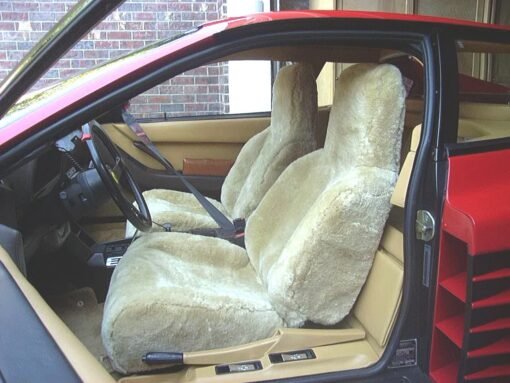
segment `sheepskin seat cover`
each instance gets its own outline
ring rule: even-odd
[[[283,326],[283,321],[272,307],[266,291],[259,282],[244,249],[221,239],[181,233],[160,233],[142,236],[132,244],[113,274],[104,311],[102,330],[103,343],[115,369],[120,372],[131,372],[148,369],[141,358],[148,351],[195,351],[235,345],[270,336],[275,328]]]
[[[225,180],[221,192],[221,204],[211,200],[220,211],[232,219],[239,218],[248,218],[272,185],[289,164],[306,154],[316,149],[317,95],[316,83],[312,67],[308,64],[300,63],[284,67],[278,73],[273,90],[272,113],[270,126],[250,139],[243,147]],[[195,228],[213,228],[218,226],[215,222],[190,193],[157,189],[148,191],[143,194],[149,208],[153,220],[159,224],[170,223],[174,231],[188,231]],[[130,238],[135,232],[134,227],[128,222],[125,235]],[[160,227],[155,225],[153,230],[160,230]]]
[[[131,372],[149,369],[140,358],[149,351],[187,351],[211,349],[241,344],[268,336],[280,326],[301,327],[307,320],[326,325],[336,324],[349,313],[367,276],[390,210],[390,199],[397,177],[404,112],[404,90],[400,73],[395,66],[360,64],[346,69],[338,80],[324,148],[298,159],[284,171],[249,218],[246,229],[246,250],[220,239],[181,233],[149,233],[131,245],[114,272],[105,305],[102,332],[104,345],[117,371]]]

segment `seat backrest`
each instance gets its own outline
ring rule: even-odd
[[[296,161],[281,175],[248,220],[246,231],[246,248],[252,264],[267,289],[273,305],[289,326],[300,326],[307,320],[326,325],[335,324],[349,313],[366,278],[379,243],[390,209],[390,198],[397,178],[405,107],[405,93],[400,72],[392,65],[357,64],[345,70],[338,79],[324,147]]]
[[[257,206],[266,193],[283,171],[295,160],[316,149],[315,133],[317,121],[317,88],[312,65],[299,63],[282,68],[278,73],[273,89],[272,113],[270,126],[250,139],[243,147],[227,177],[222,187],[221,200],[223,205],[232,218],[247,218]]]
[[[393,209],[385,228],[381,242],[365,284],[353,308],[349,322],[354,325],[357,321],[363,328],[375,351],[380,354],[386,345],[397,316],[401,300],[404,272],[404,239],[402,229],[406,194],[409,183],[417,149],[420,142],[421,124],[412,129],[404,130],[403,146],[407,147],[407,151],[402,151],[405,160],[400,172],[391,200]],[[383,292],[385,299],[380,299]],[[410,141],[406,145],[405,140]]]

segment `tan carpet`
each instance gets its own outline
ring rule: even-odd
[[[57,314],[87,348],[103,365],[110,373],[113,370],[104,350],[101,337],[101,324],[103,313],[103,304],[98,304],[94,291],[90,287],[86,287],[61,295],[52,297],[48,299],[48,303]]]
[[[117,223],[93,224],[87,225],[83,225],[85,230],[96,242],[100,243],[121,240],[125,238],[126,226],[126,222],[119,222]]]

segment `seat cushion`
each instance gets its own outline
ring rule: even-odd
[[[171,224],[173,231],[188,231],[192,229],[207,228],[213,228],[218,227],[217,223],[211,218],[207,212],[198,201],[191,193],[160,189],[154,189],[143,193],[153,221],[153,231],[163,231],[160,225],[167,224]],[[224,214],[228,217],[228,215],[221,203],[213,199],[209,198],[207,199]],[[133,225],[128,221],[126,225],[126,237],[130,237],[134,235],[135,229]]]
[[[151,233],[140,238],[131,245],[114,272],[105,306],[102,330],[103,342],[116,370],[127,373],[150,369],[142,361],[142,356],[151,351],[187,352],[232,346],[267,337],[284,324],[270,304],[266,291],[258,281],[244,249],[221,239],[179,233]]]

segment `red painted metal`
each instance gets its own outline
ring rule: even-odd
[[[464,272],[462,272],[441,282],[441,286],[444,288],[456,297],[463,302],[466,302],[466,295],[467,291],[466,288],[466,284],[467,274]]]
[[[482,308],[499,306],[503,305],[510,304],[510,289],[507,289],[491,296],[472,302],[472,309],[478,309]]]
[[[510,26],[484,24],[468,21],[425,16],[370,12],[338,11],[286,11],[255,14],[242,17],[237,17],[208,23],[195,32],[151,50],[142,51],[117,63],[106,70],[96,71],[94,75],[81,82],[78,77],[72,88],[62,92],[57,92],[53,89],[54,95],[35,105],[7,115],[0,122],[0,150],[20,141],[27,136],[41,129],[50,121],[57,119],[77,107],[77,105],[86,103],[102,94],[106,94],[120,84],[149,71],[165,62],[169,62],[183,56],[192,51],[198,51],[208,46],[213,45],[216,40],[215,35],[221,32],[254,24],[300,19],[331,18],[349,20],[366,20],[399,21],[418,23],[436,23],[455,26],[467,26],[491,30],[510,30]]]
[[[479,344],[473,342],[473,334],[478,334],[475,339],[484,339],[486,332],[510,329],[510,318],[497,318],[490,312],[485,312],[485,323],[471,329],[467,328],[466,319],[470,317],[469,313],[473,310],[510,304],[510,289],[504,278],[510,277],[508,267],[503,266],[497,270],[493,268],[499,263],[492,265],[491,271],[481,275],[474,276],[470,275],[475,269],[475,261],[486,270],[493,258],[485,255],[498,252],[501,257],[507,256],[504,250],[510,249],[510,208],[507,200],[510,193],[510,150],[506,149],[481,153],[450,157],[447,188],[440,235],[439,258],[431,354],[430,375],[435,382],[456,382],[458,373],[463,375],[470,370],[469,380],[487,377],[497,377],[506,376],[507,370],[502,371],[497,359],[484,358],[484,370],[476,370],[482,368],[472,359],[482,357],[490,357],[495,355],[510,354],[510,334],[483,347],[471,349]],[[489,291],[487,284],[478,282],[492,281]],[[471,302],[477,295],[485,298]],[[493,288],[499,288],[499,292],[494,293]],[[461,308],[457,305],[462,301]]]
[[[506,318],[500,318],[489,322],[482,325],[477,326],[470,329],[470,333],[474,334],[479,333],[493,331],[510,329],[510,317]]]
[[[495,270],[495,271],[473,277],[473,282],[480,282],[494,280],[508,278],[510,278],[510,268],[502,268],[504,269]]]
[[[485,379],[495,378],[510,377],[510,365],[501,365],[497,366],[492,366],[483,370],[464,376],[467,381]]]
[[[469,352],[467,354],[469,358],[473,358],[489,356],[506,354],[510,354],[510,336],[506,336],[495,342],[486,346],[477,349]]]
[[[435,383],[443,382],[448,383],[456,381],[460,363],[460,351],[463,339],[465,305],[466,297],[467,253],[467,245],[442,230],[440,234],[440,251],[434,311],[430,367],[430,376]]]
[[[510,149],[452,157],[449,160],[448,185],[442,223],[443,229],[447,232],[467,243],[469,254],[476,255],[510,249],[510,206],[508,199],[510,195]]]
[[[459,364],[457,362],[453,362],[439,369],[432,372],[431,375],[432,380],[436,383],[451,383],[456,381],[457,376],[459,368]]]
[[[464,316],[463,314],[451,317],[438,323],[437,326],[441,331],[444,334],[451,340],[452,340],[457,347],[460,348],[462,347],[463,336],[464,326]]]

